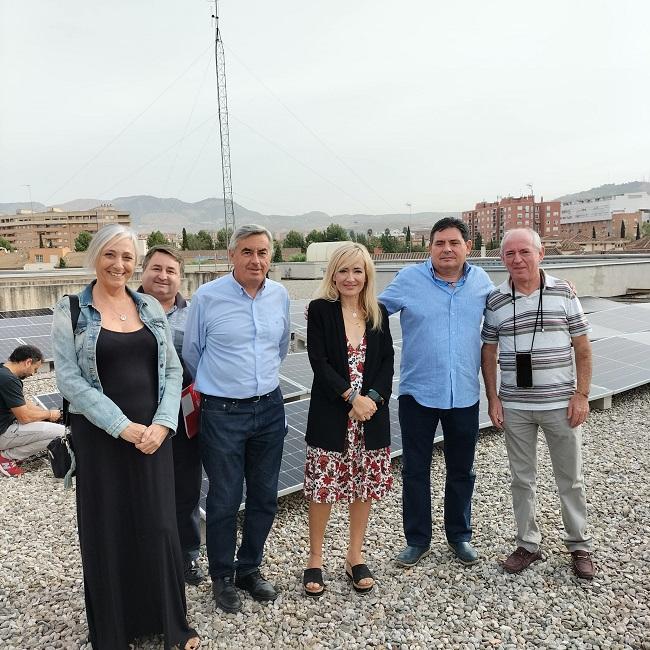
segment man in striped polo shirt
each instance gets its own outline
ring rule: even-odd
[[[544,430],[560,499],[565,534],[564,542],[571,553],[573,569],[579,578],[593,579],[594,569],[591,554],[591,539],[586,530],[586,498],[583,479],[581,425],[588,417],[592,362],[590,343],[587,334],[590,328],[577,297],[566,282],[553,277],[539,268],[545,253],[538,234],[527,227],[506,231],[501,244],[501,256],[510,276],[488,296],[482,333],[482,369],[492,424],[505,430],[505,438],[511,473],[511,486],[517,531],[517,548],[502,564],[508,573],[518,573],[542,557],[540,550],[541,535],[535,518],[538,426]],[[497,345],[502,384],[497,394]]]

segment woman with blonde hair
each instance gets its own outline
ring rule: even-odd
[[[64,296],[55,306],[52,331],[57,386],[69,403],[71,432],[76,459],[76,493],[78,525],[90,643],[95,650],[126,650],[138,637],[162,633],[165,649],[195,650],[201,645],[197,633],[187,625],[183,562],[176,523],[171,440],[169,436],[177,427],[182,371],[164,311],[156,298],[131,291],[127,285],[137,264],[137,235],[129,229],[117,224],[104,227],[93,236],[87,252],[87,266],[94,269],[97,278],[76,296]]]
[[[330,258],[324,279],[308,311],[308,354],[314,374],[306,436],[307,454],[305,469],[304,491],[309,503],[310,556],[303,578],[305,595],[318,598],[325,590],[322,572],[324,535],[333,503],[345,502],[349,509],[349,542],[345,563],[345,572],[357,593],[368,593],[374,586],[373,575],[363,559],[363,543],[372,501],[381,499],[391,487],[389,402],[392,386],[394,353],[386,309],[376,299],[374,265],[365,247],[349,241],[336,249]]]

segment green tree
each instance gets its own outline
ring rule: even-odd
[[[638,240],[641,238],[640,224],[641,223],[637,222],[636,232],[635,239]]]
[[[338,224],[331,223],[324,231],[324,241],[348,241],[349,237],[347,231],[343,227]]]
[[[279,263],[283,262],[282,249],[280,242],[276,240],[274,243],[274,251],[272,259],[273,264],[274,263]]]
[[[422,235],[421,240],[421,247],[424,249],[426,249],[425,239],[424,235]]]
[[[187,250],[189,249],[188,238],[187,232],[185,227],[183,227],[182,232],[182,242],[181,246],[182,250]]]
[[[43,233],[41,232],[39,232],[39,248],[44,248]]]
[[[6,238],[0,237],[0,248],[3,248],[10,252],[16,250],[13,246]]]
[[[226,228],[222,228],[217,231],[216,247],[219,249],[227,249],[226,232]]]
[[[323,233],[315,229],[308,233],[305,239],[307,247],[310,243],[319,242],[323,242]]]
[[[167,239],[161,231],[157,230],[150,233],[147,239],[147,247],[151,248],[157,245],[165,245],[169,243]]]
[[[482,232],[478,231],[474,239],[473,246],[473,248],[480,251],[483,244]]]
[[[368,240],[368,239],[364,233],[355,233],[355,238],[357,243],[364,245],[367,249],[369,245]]]
[[[205,230],[201,230],[196,234],[196,238],[198,245],[197,250],[211,250],[214,248],[214,244],[213,239],[209,232]]]
[[[405,246],[407,251],[410,251],[411,247],[411,236],[410,225],[406,227],[405,238]]]
[[[306,246],[305,238],[303,234],[295,230],[290,230],[286,235],[284,239],[282,244],[284,248],[299,248],[304,251]]]
[[[93,235],[86,231],[81,231],[74,241],[74,248],[76,252],[82,252],[87,250]]]
[[[642,226],[642,235],[643,237],[650,236],[650,221],[645,223]]]
[[[390,230],[389,233],[384,232],[380,238],[380,245],[384,253],[393,253],[398,252],[398,243],[396,238],[390,235]]]
[[[596,239],[596,233],[595,226],[592,226],[592,239]]]
[[[67,265],[64,257],[61,257],[59,260],[58,268],[61,269],[66,268]]]
[[[625,239],[626,237],[626,232],[625,221],[622,220],[621,223],[620,233],[620,237],[621,239]]]

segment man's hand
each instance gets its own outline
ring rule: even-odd
[[[120,437],[127,441],[136,445],[141,442],[144,433],[146,429],[145,425],[131,422],[120,434]]]
[[[360,421],[367,421],[373,416],[377,409],[377,405],[373,400],[366,396],[357,395],[357,396],[352,403],[352,408],[349,414],[349,418]]]
[[[504,419],[502,403],[499,397],[494,397],[488,401],[488,413],[493,425],[498,429],[501,430],[503,429],[503,425]]]
[[[589,402],[587,397],[580,393],[575,393],[570,399],[567,411],[567,416],[571,427],[574,428],[584,423],[588,417],[589,411]]]
[[[151,424],[145,429],[140,442],[136,444],[136,448],[146,454],[153,454],[160,446],[166,438],[169,432],[169,428],[158,424]]]
[[[49,418],[48,416],[49,421],[54,422],[58,422],[61,418],[61,413],[59,409],[51,409],[49,412]]]

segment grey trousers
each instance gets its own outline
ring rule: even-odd
[[[0,434],[0,454],[11,460],[19,461],[45,450],[49,441],[64,434],[65,428],[62,424],[42,421],[22,425],[14,422],[4,433]]]
[[[591,538],[586,531],[587,512],[582,463],[582,436],[580,427],[573,428],[569,425],[566,407],[549,410],[526,410],[504,408],[505,439],[511,474],[511,487],[514,513],[517,529],[517,544],[530,552],[537,552],[541,541],[541,536],[536,519],[537,438],[538,426],[543,429],[548,447],[560,500],[562,518],[565,530],[564,543],[570,551],[582,550],[591,551]]]

